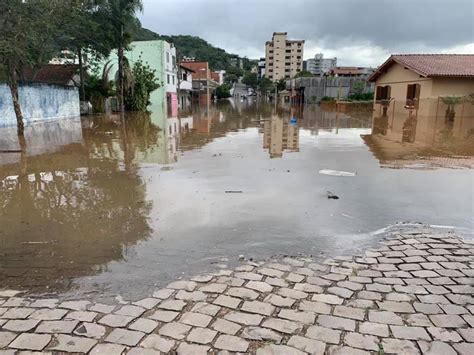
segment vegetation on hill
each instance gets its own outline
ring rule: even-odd
[[[184,35],[160,35],[150,30],[140,27],[135,35],[134,40],[141,41],[161,39],[174,44],[176,47],[181,58],[185,57],[194,58],[198,61],[207,61],[212,70],[228,70],[238,66],[241,59],[244,71],[249,71],[253,66],[257,65],[257,61],[253,60],[233,54],[228,53],[223,49],[214,46],[198,36]]]

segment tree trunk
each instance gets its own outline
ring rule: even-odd
[[[14,66],[13,68],[9,68],[9,78],[8,83],[11,93],[13,103],[14,111],[16,116],[17,122],[17,132],[18,136],[24,136],[24,128],[23,117],[19,101],[18,84],[18,79],[16,69]]]
[[[122,24],[121,31],[121,37],[120,42],[118,48],[118,59],[119,79],[119,98],[120,112],[124,113],[124,58],[123,37],[123,26]]]
[[[81,101],[85,101],[85,93],[84,76],[83,63],[82,48],[78,47],[80,48],[77,48],[77,53],[79,60],[79,69],[80,81],[80,85]]]

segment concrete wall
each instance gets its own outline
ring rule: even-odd
[[[25,123],[30,123],[36,121],[43,121],[64,118],[80,117],[80,105],[78,88],[72,87],[67,87],[43,84],[30,84],[28,85],[23,85],[19,87],[19,99]],[[0,84],[0,126],[16,125],[16,117],[14,112],[10,89],[6,84]]]

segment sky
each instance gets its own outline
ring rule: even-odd
[[[388,58],[390,54],[401,53],[474,53],[474,0],[283,0],[143,0],[144,10],[139,16],[143,26],[160,34],[174,35],[178,34],[199,36],[213,45],[224,49],[228,52],[255,59],[264,56],[265,41],[271,40],[272,32],[288,32],[289,39],[305,39],[304,59],[308,59],[319,53],[323,53],[325,57],[338,57],[338,65],[371,66],[376,67]]]

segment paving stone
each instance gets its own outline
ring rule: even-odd
[[[448,299],[442,295],[419,295],[418,298],[422,303],[441,304],[448,304],[450,303]]]
[[[128,324],[135,319],[134,317],[121,315],[111,314],[107,314],[98,321],[98,323],[106,325],[112,327],[124,327]]]
[[[465,295],[453,294],[447,294],[446,297],[453,303],[461,305],[465,305],[474,304],[474,297]]]
[[[385,301],[383,302],[377,302],[379,309],[382,310],[390,311],[398,313],[414,313],[415,311],[411,304],[407,302],[401,302]]]
[[[164,325],[159,329],[158,333],[161,335],[173,338],[179,340],[180,340],[184,339],[186,335],[189,331],[191,328],[191,326],[181,323],[176,322],[172,322]]]
[[[332,285],[333,281],[329,281],[320,277],[308,277],[306,280],[306,282],[311,284],[323,287]]]
[[[161,355],[161,352],[160,352],[156,350],[139,347],[134,347],[127,352],[127,355]]]
[[[68,312],[67,310],[61,309],[39,309],[32,313],[29,317],[29,319],[46,320],[59,320],[63,318]]]
[[[421,326],[426,327],[431,326],[433,325],[429,319],[425,314],[416,313],[414,314],[409,314],[406,318],[406,323],[411,326]]]
[[[472,355],[474,352],[474,343],[459,343],[457,344],[453,344],[453,346],[460,355]]]
[[[97,342],[96,340],[87,338],[73,336],[61,334],[56,337],[55,345],[48,350],[51,350],[68,352],[83,353],[87,353]]]
[[[34,308],[53,308],[57,307],[59,300],[57,299],[38,299],[30,304],[29,307]]]
[[[305,292],[288,288],[280,288],[277,292],[280,296],[287,297],[295,299],[303,299],[308,297],[308,294]]]
[[[233,312],[233,311],[228,313],[223,317],[227,320],[238,323],[248,325],[259,325],[261,322],[263,318],[262,316],[256,314],[252,314],[241,312]]]
[[[195,328],[191,330],[186,339],[191,342],[202,344],[207,344],[211,343],[217,334],[217,332],[213,330],[209,329],[199,328]]]
[[[272,263],[265,265],[265,266],[269,268],[274,269],[281,271],[290,271],[292,270],[291,266],[282,264],[280,263]]]
[[[368,317],[369,321],[376,323],[388,324],[397,325],[403,325],[403,321],[401,317],[397,315],[393,312],[387,311],[379,311],[369,310]]]
[[[44,334],[37,334],[23,333],[18,336],[9,346],[11,348],[23,350],[34,350],[39,351],[43,350],[46,346],[51,340],[51,336]]]
[[[287,320],[274,318],[268,318],[263,322],[262,326],[268,328],[281,332],[281,333],[292,334],[301,330],[302,329],[302,325],[298,323]]]
[[[246,272],[238,272],[234,273],[234,275],[236,278],[240,278],[246,280],[248,280],[261,281],[263,277],[262,275],[256,273]]]
[[[121,315],[134,317],[138,317],[142,315],[145,311],[145,309],[141,307],[133,305],[126,305],[122,307],[119,310],[115,311],[115,314]]]
[[[371,335],[375,335],[381,337],[388,337],[389,335],[389,330],[388,325],[384,324],[375,323],[369,322],[361,322],[363,323],[359,323],[359,332],[362,333]]]
[[[428,292],[423,286],[417,285],[411,285],[405,286],[399,285],[395,285],[394,287],[395,291],[403,293],[414,294],[428,294]]]
[[[29,306],[31,302],[28,299],[20,297],[12,297],[5,301],[2,306],[5,307],[27,307]]]
[[[368,277],[356,276],[349,276],[349,280],[350,282],[366,284],[367,283],[372,283],[372,278]],[[349,288],[348,286],[347,288]]]
[[[366,350],[379,351],[378,341],[377,337],[370,335],[365,335],[353,332],[347,332],[344,337],[344,343],[354,348],[358,348]]]
[[[259,281],[250,281],[244,286],[247,288],[255,290],[262,293],[268,293],[272,291],[273,289],[273,287],[269,284],[265,282]]]
[[[309,268],[305,267],[303,267],[295,270],[295,273],[307,276],[313,276],[315,274],[313,270]]]
[[[260,314],[268,316],[272,314],[275,308],[275,307],[270,304],[264,302],[256,301],[245,301],[241,308],[242,310],[247,312]]]
[[[462,337],[465,341],[474,343],[474,328],[469,328],[465,329],[459,328],[461,329],[457,329],[457,331]]]
[[[333,346],[335,345],[328,347],[328,354],[333,355],[368,355],[371,353],[369,352],[347,346]]]
[[[376,277],[382,277],[383,275],[380,271],[372,270],[359,270],[361,271],[357,271],[357,276],[363,277],[367,277],[371,278]]]
[[[78,311],[82,311],[86,310],[90,303],[89,301],[64,301],[66,302],[62,302],[59,306],[60,308],[64,308]]]
[[[423,341],[418,341],[418,343],[423,354],[438,355],[455,355],[457,354],[455,350],[448,344],[438,341],[431,342]]]
[[[242,330],[241,337],[249,340],[266,341],[271,341],[277,343],[277,344],[281,342],[282,338],[278,333],[274,331],[269,329],[252,326],[246,327]]]
[[[304,280],[305,276],[298,274],[294,273],[290,273],[286,276],[286,280],[290,282],[295,283],[300,282]]]
[[[98,314],[94,312],[84,311],[73,311],[69,313],[68,313],[66,317],[64,318],[67,320],[77,320],[83,322],[92,322]]]
[[[306,354],[306,353],[292,347],[284,345],[280,345],[270,344],[271,345],[266,345],[256,350],[256,355],[301,355]]]
[[[152,334],[148,336],[141,342],[140,346],[144,347],[144,348],[157,350],[164,353],[169,353],[174,347],[176,342],[173,340],[164,338],[156,334]]]
[[[16,290],[0,290],[0,297],[3,297],[8,298],[13,297],[23,292]]]
[[[154,298],[162,299],[166,299],[170,297],[175,291],[174,289],[170,289],[164,288],[165,289],[161,289],[154,292],[153,295]]]
[[[341,331],[336,330],[319,326],[312,326],[307,329],[306,333],[306,337],[308,337],[314,339],[319,340],[326,343],[337,344],[340,342]]]
[[[112,313],[116,306],[109,305],[98,303],[93,305],[89,308],[92,312],[93,311],[106,314],[111,313]]]
[[[233,308],[234,309],[238,307],[241,302],[241,300],[237,298],[232,297],[223,295],[220,295],[215,299],[213,303],[215,304],[229,308]]]
[[[237,278],[228,276],[222,276],[218,278],[217,277],[216,283],[212,284],[208,284],[208,286],[213,285],[214,290],[218,290],[223,288],[222,287],[227,285],[228,286],[239,287],[243,285],[246,281],[242,279]],[[215,293],[222,293],[223,291],[221,292],[212,292]],[[208,291],[206,292],[213,293],[209,291]],[[207,286],[202,286],[205,287]]]
[[[237,267],[233,270],[238,271],[248,271],[246,272],[252,271],[255,267],[251,265],[242,265]]]
[[[71,334],[79,322],[75,320],[65,321],[57,320],[55,321],[44,321],[40,323],[36,330],[37,333],[42,333],[61,334],[59,333],[66,334]]]
[[[306,324],[314,324],[315,319],[315,315],[313,312],[303,311],[298,311],[290,309],[283,309],[278,313],[278,317]]]
[[[258,298],[259,294],[256,292],[250,289],[242,287],[232,287],[227,290],[226,294],[230,295],[231,296],[241,298],[247,300],[254,300]]]
[[[214,345],[216,348],[226,350],[238,352],[243,352],[247,351],[249,344],[247,341],[238,337],[230,335],[220,335],[217,339]]]
[[[12,342],[12,341],[17,335],[17,334],[10,332],[4,331],[0,331],[0,349],[7,346],[8,344]]]
[[[431,338],[424,328],[420,327],[402,326],[391,325],[390,328],[394,337],[398,339],[417,340],[431,340]]]
[[[176,311],[180,311],[186,306],[186,302],[185,302],[181,300],[165,300],[159,304],[158,307],[158,308],[167,310]]]
[[[206,283],[211,281],[213,277],[213,275],[209,274],[205,275],[200,275],[192,277],[191,280],[197,282],[202,283]]]
[[[93,323],[89,323],[85,322],[78,326],[77,328],[74,332],[74,334],[91,338],[98,339],[102,338],[105,334],[106,332],[106,328],[100,325]]]
[[[390,285],[385,285],[378,283],[374,283],[372,284],[367,284],[366,286],[366,290],[369,291],[387,293],[392,292],[392,286]],[[396,285],[396,287],[400,286],[401,285]]]
[[[297,283],[294,285],[294,289],[296,290],[305,292],[310,293],[323,293],[324,291],[324,289],[320,286],[315,285],[307,283]]]
[[[354,293],[354,292],[348,289],[339,287],[329,287],[327,290],[328,293],[334,294],[340,297],[346,298],[350,298]]]
[[[271,294],[266,297],[264,301],[272,304],[279,307],[291,307],[295,302],[295,300],[287,297],[283,297],[275,294]]]
[[[181,290],[192,291],[197,287],[197,283],[193,281],[179,280],[181,281],[177,281],[170,283],[167,287],[168,289],[172,289]]]
[[[354,291],[358,291],[363,289],[364,285],[360,283],[358,283],[351,281],[341,281],[337,283],[337,286],[344,289],[348,289]]]
[[[472,327],[474,327],[474,316],[468,315],[462,315],[462,316],[467,323]]]
[[[415,344],[408,340],[393,339],[389,338],[383,338],[382,341],[382,346],[384,353],[389,354],[391,353],[396,354],[420,354]]]
[[[374,300],[381,301],[383,297],[382,296],[380,293],[372,291],[361,291],[357,293],[357,297],[363,299],[370,300]]]
[[[17,332],[25,332],[29,331],[33,329],[38,325],[40,321],[32,319],[27,319],[29,320],[10,320],[5,324],[2,327],[3,330],[7,330]]]
[[[211,322],[212,318],[213,317],[204,314],[189,312],[185,312],[181,317],[179,321],[182,323],[188,324],[194,326],[201,327],[205,327]]]
[[[374,283],[377,283],[387,285],[403,285],[405,284],[401,278],[391,277],[384,277],[380,278],[376,278],[374,279]],[[386,272],[385,274],[387,274]],[[410,276],[411,278],[411,275]]]
[[[33,308],[9,308],[4,314],[3,312],[2,318],[7,319],[25,319],[34,312],[37,310]]]
[[[406,264],[402,264],[398,265],[399,268],[404,271],[415,271],[420,270],[422,269],[420,265],[415,263],[408,263]],[[406,258],[403,260],[406,261]]]
[[[160,301],[160,300],[155,298],[149,297],[150,298],[145,298],[141,300],[134,302],[133,301],[133,305],[141,307],[149,310],[150,309],[154,308]]]
[[[458,315],[448,315],[438,314],[436,315],[430,315],[429,317],[435,326],[445,328],[461,328],[466,326],[467,325],[463,319]]]
[[[414,302],[413,305],[416,311],[425,314],[437,314],[442,313],[442,312],[441,308],[437,305],[435,304],[431,304],[416,302]]]
[[[344,306],[338,305],[340,306],[335,306],[334,311],[334,315],[346,318],[349,318],[357,320],[364,320],[365,314],[365,310],[357,308]]]
[[[331,273],[329,274],[324,274],[320,275],[320,277],[325,279],[338,282],[338,281],[342,281],[346,279],[347,279],[347,275],[343,274],[335,273]]]
[[[125,350],[125,346],[116,344],[97,344],[90,352],[89,354],[108,355],[115,355],[122,354]]]
[[[129,346],[136,346],[145,335],[143,332],[127,330],[123,329],[115,329],[106,337],[105,341],[113,343],[116,343]]]
[[[428,327],[427,329],[429,333],[433,338],[433,339],[445,342],[461,342],[462,340],[461,336],[455,331],[442,328],[434,327]]]
[[[161,310],[157,310],[157,311],[148,317],[148,318],[162,322],[170,322],[174,320],[179,314],[178,312]]]
[[[190,344],[182,342],[178,347],[177,352],[178,355],[206,355],[210,349],[209,346],[200,345],[194,344]]]
[[[324,354],[326,344],[320,341],[303,337],[295,335],[288,340],[287,345],[297,348],[303,351],[308,352],[312,354]]]
[[[329,314],[331,311],[331,306],[325,303],[308,301],[306,300],[302,300],[299,304],[299,309],[303,311],[309,311],[321,314]]]
[[[329,315],[320,315],[317,320],[318,324],[325,327],[350,331],[355,331],[355,321],[351,319],[342,318]]]
[[[231,322],[227,320],[218,318],[212,325],[212,328],[216,330],[221,333],[232,335],[234,335],[240,330],[241,326],[233,322]]]
[[[317,295],[313,295],[312,300],[318,302],[326,303],[329,304],[338,305],[342,304],[344,300],[341,298],[335,295],[321,294],[315,294]]]
[[[220,311],[221,307],[209,303],[203,302],[199,302],[194,305],[194,306],[191,311],[193,312],[214,316]]]
[[[150,333],[154,330],[155,330],[158,325],[158,323],[153,320],[144,318],[139,318],[131,324],[129,325],[128,329],[139,331],[145,333]]]

